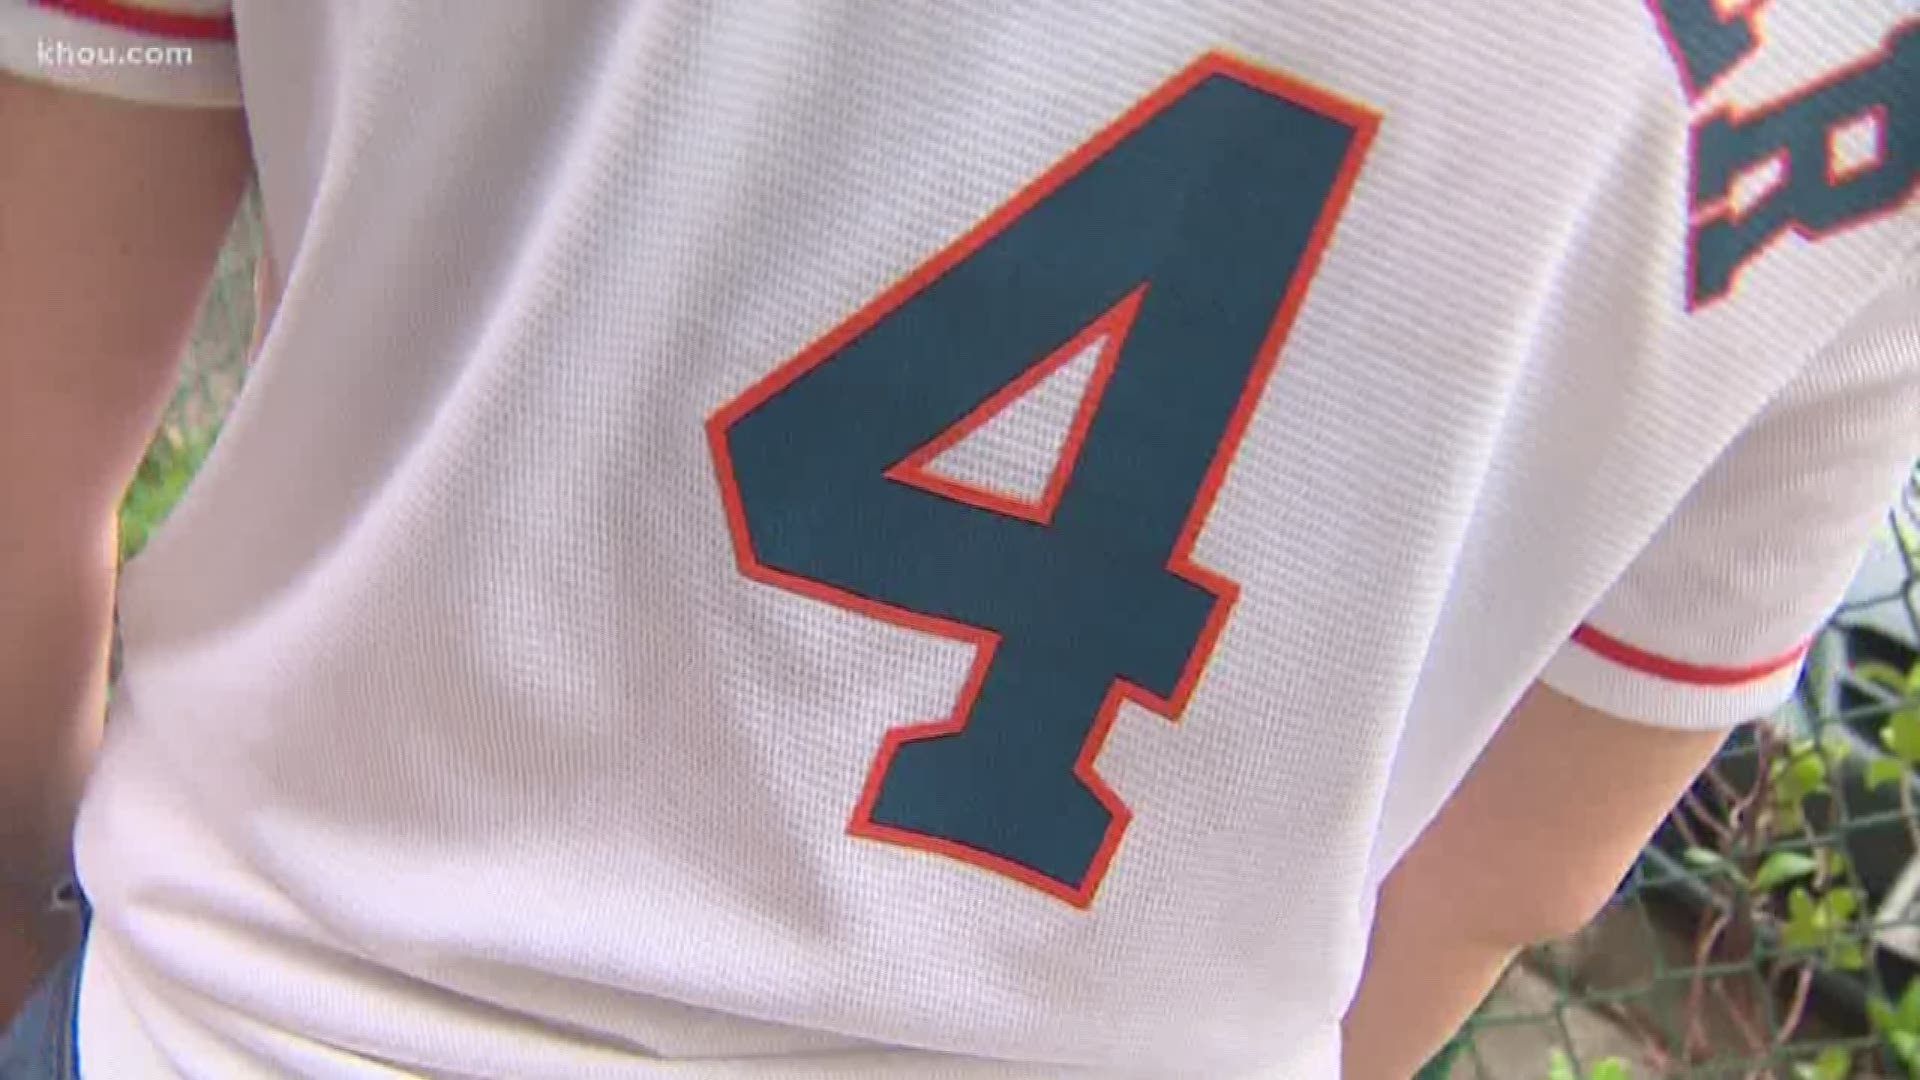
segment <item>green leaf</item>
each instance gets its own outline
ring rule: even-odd
[[[1822,901],[1835,924],[1845,923],[1858,911],[1860,895],[1858,891],[1851,888],[1841,887],[1830,889]]]
[[[1865,772],[1865,782],[1869,790],[1877,790],[1887,784],[1899,781],[1906,775],[1907,769],[1898,758],[1879,756],[1869,762]]]
[[[1824,864],[1824,872],[1830,880],[1843,880],[1850,874],[1851,866],[1845,852],[1837,847],[1828,848],[1824,847],[1818,850],[1816,859]]]
[[[1873,1028],[1877,1031],[1888,1033],[1899,1030],[1900,1020],[1894,1006],[1878,995],[1868,998],[1867,1007],[1868,1017]]]
[[[1851,1069],[1851,1055],[1845,1048],[1832,1047],[1823,1051],[1812,1064],[1812,1080],[1845,1080]]]
[[[1913,1033],[1920,1037],[1920,979],[1909,983],[1902,995],[1897,1008],[1897,1029]]]
[[[1631,1073],[1626,1063],[1619,1058],[1609,1057],[1596,1062],[1589,1071],[1589,1080],[1630,1080]]]
[[[1786,883],[1813,875],[1819,869],[1815,859],[1801,852],[1793,851],[1776,851],[1767,856],[1752,879],[1752,887],[1757,891],[1768,891]]]
[[[1804,824],[1804,818],[1797,803],[1790,802],[1785,805],[1777,807],[1773,824],[1776,833],[1792,833],[1800,831]]]
[[[1808,753],[1795,758],[1789,767],[1788,776],[1793,786],[1802,794],[1812,793],[1824,785],[1827,775],[1827,768],[1824,759],[1814,753]]]
[[[1911,1071],[1920,1055],[1920,1036],[1908,1031],[1895,1030],[1889,1033],[1887,1037],[1900,1059]]]
[[[1554,1047],[1550,1052],[1547,1074],[1547,1080],[1578,1080],[1572,1061],[1564,1050]]]
[[[1790,893],[1788,899],[1789,918],[1781,930],[1781,940],[1790,949],[1806,949],[1818,947],[1826,936],[1826,920],[1824,907],[1816,903],[1804,887],[1796,885]]]
[[[1882,739],[1888,749],[1903,761],[1910,765],[1920,762],[1920,709],[1899,709],[1892,713],[1882,731]]]
[[[1810,740],[1796,741],[1788,759],[1774,761],[1768,770],[1774,784],[1774,803],[1781,808],[1794,806],[1809,795],[1825,789],[1828,771],[1825,759],[1815,751]]]
[[[1853,748],[1853,741],[1842,726],[1835,722],[1822,727],[1819,737],[1820,750],[1830,765],[1838,764],[1849,756]]]
[[[1798,1062],[1792,1067],[1797,1080],[1846,1080],[1851,1069],[1851,1054],[1843,1048],[1833,1047],[1824,1051],[1811,1062]]]
[[[1689,866],[1704,873],[1732,873],[1736,868],[1719,852],[1707,848],[1695,846],[1687,848],[1682,855],[1683,861]]]
[[[1826,958],[1829,965],[1837,970],[1848,971],[1859,971],[1865,969],[1866,963],[1864,951],[1860,941],[1853,938],[1848,937],[1838,939],[1829,946]]]
[[[1903,696],[1909,674],[1890,664],[1878,661],[1862,661],[1851,666],[1850,672],[1857,680],[1881,687],[1891,693]]]

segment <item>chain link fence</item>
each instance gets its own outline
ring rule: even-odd
[[[1869,555],[1848,601],[1814,643],[1799,694],[1781,713],[1741,731],[1677,808],[1604,914],[1579,936],[1528,953],[1423,1080],[1619,1080],[1624,1077],[1786,1077],[1798,1080],[1920,1076],[1920,827],[1913,769],[1920,760],[1920,470],[1916,472]],[[123,554],[136,552],[190,479],[244,378],[254,322],[253,273],[260,232],[257,198],[250,196],[230,238],[196,328],[178,389],[122,511]]]

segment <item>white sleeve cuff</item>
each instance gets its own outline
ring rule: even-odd
[[[1588,706],[1621,718],[1660,727],[1687,730],[1707,730],[1729,727],[1770,714],[1791,696],[1803,665],[1805,648],[1741,667],[1718,667],[1692,664],[1647,653],[1589,627],[1582,627],[1550,660],[1539,676],[1546,684]]]

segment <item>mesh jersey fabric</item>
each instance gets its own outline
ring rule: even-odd
[[[1682,728],[1730,725],[1771,707],[1792,685],[1795,650],[1837,599],[1868,530],[1920,445],[1920,288],[1910,182],[1891,212],[1815,239],[1788,236],[1746,261],[1729,296],[1688,303],[1691,127],[1725,109],[1754,108],[1879,48],[1912,19],[1887,0],[1767,3],[1764,48],[1712,87],[1683,87],[1650,4],[1340,2],[887,5],[239,0],[231,85],[91,70],[86,87],[150,102],[244,100],[258,163],[276,308],[245,391],[201,477],[121,583],[125,668],[76,843],[95,916],[81,999],[81,1063],[91,1077],[1325,1077],[1338,1071],[1338,1021],[1358,977],[1374,889],[1535,678],[1623,717]],[[916,271],[1198,59],[1216,53],[1286,76],[1378,121],[1191,552],[1239,591],[1176,723],[1135,700],[1120,704],[1092,766],[1132,815],[1095,894],[1078,905],[966,860],[849,833],[877,752],[892,731],[953,713],[980,647],[744,575],[708,434],[715,416]],[[1034,499],[1093,376],[1074,359],[919,471]],[[206,5],[6,0],[0,62],[60,82],[21,45],[26,34],[170,34],[129,10],[220,16]]]

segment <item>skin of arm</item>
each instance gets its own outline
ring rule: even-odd
[[[72,939],[71,919],[46,912],[50,890],[69,873],[72,813],[101,728],[115,561],[114,512],[172,386],[178,355],[250,171],[250,150],[239,110],[187,110],[138,105],[51,88],[0,73],[0,317],[0,1022],[13,1015],[34,979]]]
[[[1510,714],[1463,781],[1382,885],[1362,981],[1343,1023],[1343,1076],[1348,1080],[1406,1080],[1443,1045],[1487,993],[1514,955],[1529,945],[1577,931],[1603,906],[1649,836],[1724,740],[1726,731],[1686,732],[1658,728],[1614,718],[1536,683]]]

